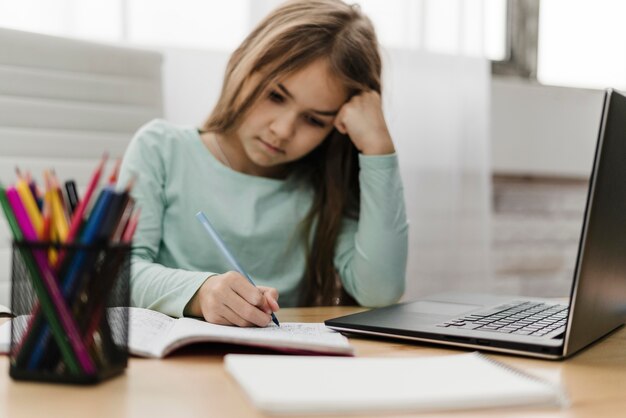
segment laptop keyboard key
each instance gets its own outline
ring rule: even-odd
[[[444,327],[455,327],[461,329],[473,329],[518,335],[525,335],[542,336],[552,332],[557,329],[564,330],[567,317],[567,306],[559,305],[549,305],[542,303],[520,302],[513,304],[501,305],[495,308],[448,321],[438,325]]]

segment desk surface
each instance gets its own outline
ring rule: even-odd
[[[163,360],[132,358],[125,374],[95,386],[83,387],[13,381],[8,375],[8,356],[0,356],[0,416],[13,418],[42,416],[85,417],[91,418],[104,417],[264,417],[261,413],[254,409],[234,380],[227,374],[222,365],[224,351],[204,345],[185,349]],[[455,417],[624,417],[626,412],[626,328],[622,328],[571,359],[559,362],[490,354],[500,361],[562,385],[569,395],[571,406],[566,409],[486,410],[449,414]],[[434,356],[458,353],[462,351],[431,346],[352,338],[358,356]],[[280,311],[280,320],[287,322],[316,322],[353,312],[359,308],[334,307],[330,308],[302,308],[284,309]],[[431,416],[441,418],[447,414],[438,413]],[[422,418],[431,415],[419,414]]]

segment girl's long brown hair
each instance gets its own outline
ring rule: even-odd
[[[270,83],[299,70],[321,58],[326,59],[330,65],[330,71],[344,83],[350,97],[363,91],[373,90],[381,94],[381,74],[382,68],[375,31],[370,21],[357,6],[350,6],[339,0],[298,0],[286,2],[265,18],[248,36],[232,55],[227,66],[221,94],[213,111],[203,126],[204,130],[227,134],[235,130],[250,109],[259,99]],[[302,223],[302,234],[307,250],[307,263],[302,290],[301,305],[308,306],[351,304],[356,303],[343,289],[333,263],[335,250],[344,217],[358,219],[359,212],[358,151],[348,138],[333,130],[320,146],[293,165],[314,189],[313,203],[310,211]]]

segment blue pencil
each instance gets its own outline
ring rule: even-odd
[[[80,243],[88,245],[94,243],[98,238],[98,232],[106,216],[110,203],[114,197],[115,193],[111,188],[105,188],[100,194],[96,202],[89,218],[81,235]],[[62,280],[62,290],[65,298],[71,307],[77,287],[77,282],[86,267],[90,267],[90,256],[89,252],[80,248],[69,262],[68,269]],[[47,342],[50,335],[50,331],[47,324],[42,324],[42,328],[27,366],[29,370],[36,370],[39,366],[44,356],[47,352]]]
[[[229,250],[226,245],[212,225],[204,213],[201,211],[196,214],[196,218],[199,220],[213,240],[217,245],[221,252],[235,270],[242,274],[252,285],[256,286],[249,274],[244,270]],[[280,326],[279,322],[272,311],[271,316],[272,321],[277,325]]]

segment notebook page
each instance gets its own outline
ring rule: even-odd
[[[169,317],[161,313],[145,309],[133,308],[129,308],[129,324],[128,347],[131,353],[137,355],[151,357],[159,357],[165,343],[165,337],[173,326],[176,320]],[[25,330],[31,315],[27,316],[20,316],[0,325],[0,354],[8,354],[10,349],[11,325],[16,326],[17,331],[20,335]],[[123,344],[124,341],[117,339],[123,337],[114,333],[113,337],[117,344]],[[128,308],[109,308],[107,315],[112,311]]]
[[[129,350],[132,354],[150,357],[160,357],[163,349],[166,344],[167,337],[174,325],[176,320],[159,312],[145,309],[135,308],[129,308],[129,327],[128,344]]]
[[[436,357],[398,358],[347,358],[227,355],[225,359],[225,367],[238,382],[255,405],[266,413],[351,413],[366,412],[447,410],[509,406],[534,405],[561,405],[564,400],[561,390],[553,385],[518,373],[475,353]]]
[[[347,338],[339,333],[328,328],[323,323],[293,323],[283,322],[280,327],[272,323],[266,327],[259,328],[255,327],[246,328],[218,325],[188,318],[180,318],[168,338],[170,341],[195,339],[202,340],[202,337],[207,337],[207,340],[228,343],[248,343],[254,345],[290,349],[314,350],[338,352],[347,354],[352,353],[353,349]]]

